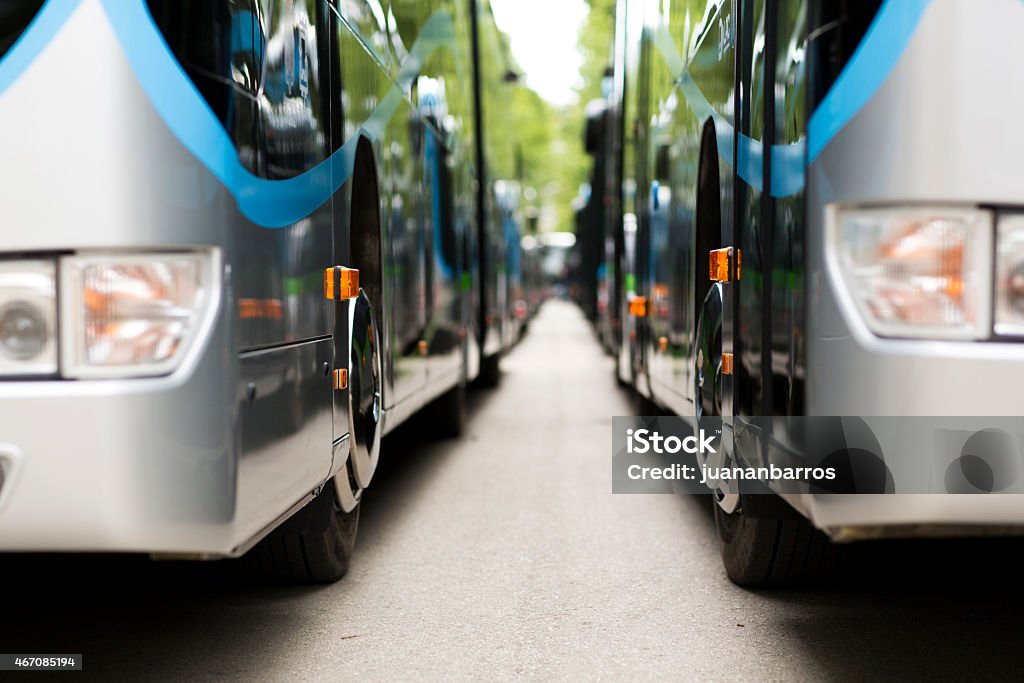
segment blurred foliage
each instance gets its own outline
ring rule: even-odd
[[[582,117],[582,108],[589,101],[601,97],[601,81],[606,68],[610,66],[611,62],[615,17],[615,0],[587,0],[590,10],[578,38],[578,47],[583,59],[581,70],[582,84],[578,90],[580,113]]]
[[[537,193],[535,199],[527,201],[527,205],[539,210],[541,229],[558,230],[572,230],[574,222],[572,204],[589,165],[582,150],[582,126],[579,107],[575,106],[560,108],[553,106],[526,87],[518,89],[516,105],[518,134],[521,142],[525,186],[533,188]]]
[[[584,108],[586,103],[601,96],[601,80],[610,60],[614,28],[615,0],[587,0],[589,12],[577,38],[577,46],[583,58],[581,80],[576,89],[579,101],[566,107],[555,107],[541,98],[533,91],[524,87],[518,89],[516,102],[517,122],[523,160],[523,180],[525,186],[534,188],[538,194],[536,199],[528,203],[541,211],[541,229],[574,230],[574,202],[579,195],[581,184],[588,182],[592,161],[583,150]]]
[[[563,112],[560,129],[565,145],[565,159],[563,164],[565,183],[572,190],[563,205],[569,213],[567,226],[572,226],[574,209],[570,205],[573,199],[579,195],[579,189],[582,184],[589,183],[593,160],[584,152],[583,139],[585,120],[584,109],[589,101],[602,98],[602,79],[611,62],[614,34],[616,0],[586,0],[590,10],[577,38],[577,46],[582,58],[580,83],[577,87],[578,101]]]

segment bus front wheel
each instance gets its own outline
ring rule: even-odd
[[[742,497],[739,510],[727,512],[716,499],[713,503],[716,529],[721,542],[721,556],[729,579],[738,585],[751,588],[793,586],[818,583],[830,578],[837,566],[837,559],[840,549],[806,520],[795,514],[784,518],[756,517],[742,512]]]
[[[355,543],[359,519],[359,507],[347,512],[342,508],[334,486],[329,481],[318,496],[264,539],[246,556],[251,572],[263,580],[279,583],[296,584],[322,584],[335,582],[347,574]],[[344,470],[336,476],[346,476]]]

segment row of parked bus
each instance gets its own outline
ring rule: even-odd
[[[497,383],[500,361],[539,302],[525,290],[533,276],[523,268],[513,97],[518,84],[487,0],[18,0],[0,3],[0,146],[3,150],[4,229],[0,239],[0,549],[8,551],[121,551],[187,558],[239,556],[253,549],[268,573],[293,581],[330,582],[345,574],[355,539],[361,496],[373,479],[383,436],[423,409],[437,432],[459,433],[468,383]]]
[[[985,494],[1002,491],[996,466],[974,451],[986,416],[1020,415],[1019,387],[1024,383],[1023,187],[1019,170],[1021,89],[1015,87],[1024,5],[1014,0],[979,3],[951,0],[690,0],[618,0],[607,99],[589,108],[586,147],[595,160],[589,204],[580,212],[581,301],[616,366],[617,379],[641,396],[651,412],[720,419],[725,456],[738,463],[757,466],[808,457],[793,424],[835,424],[843,444],[832,455],[850,460],[857,451],[870,453],[880,472],[838,491],[745,495],[719,487],[713,505],[726,568],[731,579],[745,585],[785,584],[818,575],[836,556],[832,542],[898,536],[1021,533],[1024,507],[1020,495],[950,495],[946,492]],[[888,431],[878,423],[896,417],[941,417],[943,434],[958,438],[957,457],[925,493],[901,495],[907,464],[934,456],[937,431],[909,419]],[[1013,460],[1020,472],[1020,438],[1005,432]]]

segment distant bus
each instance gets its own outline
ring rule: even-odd
[[[608,133],[593,152],[606,158],[609,208],[601,238],[608,245],[605,271],[614,273],[601,326],[616,331],[617,376],[658,409],[693,418],[712,415],[726,417],[723,443],[735,461],[755,463],[786,455],[786,435],[758,430],[755,416],[1001,416],[1018,414],[1024,370],[1022,181],[1019,71],[1024,5],[1016,0],[957,2],[950,0],[699,0],[665,3],[646,0],[618,1]],[[740,584],[759,585],[799,580],[817,572],[833,553],[823,533],[838,540],[925,534],[1020,533],[1024,512],[1019,496],[873,496],[784,495],[785,504],[718,492],[715,513],[728,575]],[[969,430],[967,418],[948,417],[949,428]]]
[[[346,572],[355,537],[361,496],[375,474],[382,436],[424,408],[437,431],[456,435],[463,424],[465,385],[479,378],[495,383],[513,324],[507,253],[519,243],[516,211],[499,218],[495,187],[514,183],[514,133],[507,106],[515,85],[487,0],[351,0],[8,0],[0,3],[0,143],[4,192],[0,246],[0,551],[138,551],[181,558],[240,556],[255,546],[268,573],[300,582],[333,581]]]

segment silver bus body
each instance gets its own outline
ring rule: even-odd
[[[239,555],[337,480],[343,507],[354,506],[373,472],[379,438],[432,401],[476,378],[484,361],[508,348],[505,338],[489,343],[489,326],[508,323],[512,309],[490,310],[481,304],[495,285],[484,285],[478,230],[496,232],[495,243],[515,229],[478,225],[475,209],[505,172],[481,149],[473,98],[471,11],[492,22],[486,3],[439,3],[432,13],[413,3],[391,4],[411,33],[390,35],[378,2],[224,2],[225,30],[233,37],[230,70],[197,86],[196,71],[171,52],[178,5],[164,3],[159,17],[144,0],[48,0],[0,62],[0,144],[4,151],[4,204],[0,264],[46,263],[57,270],[59,364],[43,375],[0,377],[0,551],[115,551],[197,556]],[[141,255],[158,259],[200,255],[205,300],[174,363],[147,376],[118,378],[116,369],[71,375],[65,334],[75,315],[76,264],[93,259],[115,262]],[[359,298],[325,299],[325,270],[360,263],[369,324],[363,330],[380,344],[381,383],[369,392],[370,441],[356,466],[347,383],[358,369],[348,359],[364,351],[350,329]],[[217,110],[224,91],[227,115]]]
[[[624,299],[607,307],[600,328],[619,330],[613,347],[618,377],[665,410],[690,418],[706,413],[706,403],[737,425],[724,436],[739,458],[757,460],[780,445],[745,419],[757,416],[944,416],[950,429],[977,430],[979,417],[1017,415],[1018,374],[1024,375],[1024,346],[991,316],[1002,280],[993,259],[1024,198],[1016,151],[1020,145],[1016,32],[1024,25],[1024,5],[1014,0],[974,3],[937,0],[887,0],[839,5],[816,1],[711,0],[702,6],[664,6],[643,0],[618,2],[613,87],[607,106],[613,125],[603,147],[615,185],[601,238],[619,244],[612,256]],[[868,216],[935,215],[954,221],[977,218],[973,284],[986,303],[973,312],[970,330],[882,329],[870,326],[839,270],[836,223],[857,210]],[[817,527],[840,539],[964,531],[1016,533],[1024,524],[1024,504],[1019,496],[786,494],[785,498]],[[742,279],[707,290],[708,250],[729,247],[742,250]],[[720,315],[720,348],[707,360],[713,339],[700,337],[702,306],[722,292],[707,313]],[[734,360],[735,375],[719,379],[709,397],[700,379],[721,372],[722,353]],[[886,453],[897,451],[915,436],[904,434],[901,441],[881,444]],[[632,297],[643,299],[640,317],[628,313]],[[846,44],[836,48],[836,31],[849,29]],[[929,435],[921,432],[918,449],[928,451]],[[850,12],[829,23],[820,14]]]

